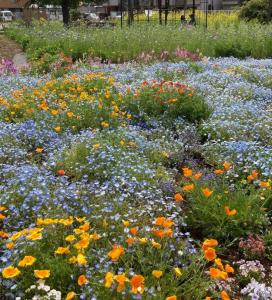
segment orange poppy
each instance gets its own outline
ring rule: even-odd
[[[205,189],[201,189],[203,194],[206,198],[210,197],[213,193],[213,191],[208,188],[203,188]]]
[[[144,290],[144,280],[145,280],[143,276],[141,275],[133,275],[133,276],[130,281],[131,285],[132,292],[133,294],[137,294],[138,293],[143,294]]]
[[[229,170],[231,168],[231,164],[225,161],[223,164],[223,167],[226,169],[224,170]]]
[[[15,267],[11,266],[10,266],[8,267],[7,267],[2,270],[2,274],[4,278],[12,278],[17,276],[21,273],[19,269]]]
[[[125,288],[125,282],[128,282],[129,281],[127,277],[126,278],[125,274],[118,274],[120,275],[116,275],[115,274],[114,279],[118,284],[117,288],[117,292],[122,292]]]
[[[159,270],[153,270],[152,273],[153,276],[158,279],[163,275],[163,272]]]
[[[265,181],[261,181],[259,184],[260,187],[263,188],[268,188],[270,185],[270,183]]]
[[[176,202],[180,202],[184,200],[183,196],[179,193],[176,193],[174,196],[174,198]]]
[[[195,185],[193,184],[189,184],[182,187],[183,192],[184,191],[189,191],[194,189],[195,187]]]
[[[129,244],[127,245],[132,245],[134,242],[134,238],[130,237],[125,241]]]
[[[225,267],[225,271],[228,273],[234,273],[234,268],[232,267],[228,264],[226,264]]]
[[[224,170],[220,169],[216,169],[215,171],[214,169],[214,174],[219,175],[223,174],[224,172]]]
[[[112,250],[108,252],[108,256],[110,257],[113,262],[118,261],[119,257],[125,253],[124,248],[120,245],[114,245]]]
[[[231,300],[229,296],[225,290],[224,289],[221,293],[221,296],[222,300]]]
[[[60,169],[58,171],[57,169],[57,174],[61,176],[65,175],[66,174],[65,171],[66,170]]]
[[[182,168],[184,177],[191,177],[193,173],[192,170],[186,167],[184,168]]]
[[[86,285],[88,282],[88,280],[85,275],[81,275],[78,277],[78,281],[77,281],[79,286]]]
[[[218,245],[218,241],[214,239],[206,239],[203,243],[202,248],[203,250],[207,250],[209,246],[210,247],[216,247]]]
[[[177,300],[177,296],[173,295],[171,296],[166,297],[166,300]]]
[[[130,229],[130,231],[132,235],[136,235],[138,232],[138,228],[136,227],[134,227]]]
[[[40,279],[48,278],[50,275],[50,270],[34,270],[34,273],[35,277],[39,278]]]
[[[191,177],[194,178],[192,179],[199,180],[202,176],[203,174],[200,172],[198,173],[197,173]]]
[[[208,248],[208,249],[204,251],[205,258],[209,261],[211,261],[215,259],[216,257],[216,251],[212,248]]]
[[[225,211],[227,216],[232,216],[236,215],[237,211],[234,209],[230,210],[228,206],[225,206]]]
[[[227,273],[216,268],[210,268],[209,272],[211,277],[217,279],[221,279],[226,280],[228,278],[228,274]]]

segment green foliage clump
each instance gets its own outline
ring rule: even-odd
[[[240,18],[247,20],[245,21],[256,20],[260,22],[263,23],[268,21],[268,7],[269,5],[268,0],[248,0],[241,8],[239,14]]]

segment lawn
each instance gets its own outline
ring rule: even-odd
[[[7,299],[141,299],[177,300],[182,299],[272,299],[272,232],[271,227],[272,187],[272,59],[209,58],[180,48],[180,57],[175,59],[153,58],[146,61],[111,64],[87,59],[75,63],[65,50],[62,42],[66,31],[53,24],[54,32],[52,43],[60,43],[55,53],[60,61],[50,63],[47,70],[37,68],[37,61],[33,60],[33,69],[17,73],[8,65],[0,66],[0,196],[0,299]],[[34,50],[46,54],[45,45],[51,52],[52,44],[48,40],[51,25],[40,24],[28,31],[21,38],[31,58],[35,43],[40,43],[41,47]],[[136,27],[124,30],[136,43]],[[257,39],[269,33],[269,26],[259,34]],[[103,50],[102,38],[93,46]],[[113,38],[114,32],[124,36],[119,29],[107,33]],[[84,34],[71,28],[67,34]],[[261,44],[252,49],[265,49],[266,41]],[[131,53],[127,48],[121,50],[130,57]],[[145,50],[136,46],[133,53]],[[7,33],[19,40],[14,31]],[[173,43],[172,50],[183,45]],[[165,38],[170,29],[164,28]],[[37,30],[41,33],[30,39]],[[76,47],[75,39],[69,47]],[[90,39],[85,43],[89,50]]]

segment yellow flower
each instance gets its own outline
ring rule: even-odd
[[[6,246],[8,249],[13,249],[14,247],[14,243],[10,242],[11,243],[7,243]]]
[[[161,244],[154,241],[152,241],[152,245],[154,248],[161,249]]]
[[[12,278],[17,276],[21,273],[19,269],[12,266],[8,266],[10,267],[7,267],[2,270],[2,274],[4,278]]]
[[[36,278],[42,279],[50,277],[50,270],[34,270],[34,274]]]
[[[42,238],[42,234],[40,233],[33,233],[25,237],[27,238],[27,239],[35,241],[36,240],[40,240]]]
[[[71,242],[75,240],[75,236],[73,235],[68,235],[65,239],[66,241]]]
[[[87,263],[86,256],[82,255],[84,254],[79,253],[77,256],[77,258],[76,258],[79,265],[86,265]]]
[[[60,132],[61,131],[61,127],[59,126],[58,126],[53,129],[57,132]]]
[[[76,295],[76,293],[72,291],[70,293],[69,291],[66,297],[66,300],[72,300]]]
[[[72,118],[74,115],[74,113],[72,112],[67,112],[67,116],[70,118]]]
[[[223,166],[225,169],[225,170],[229,170],[231,168],[231,164],[227,162],[225,162],[224,161]]]
[[[43,148],[36,148],[35,152],[36,150],[36,153],[40,153],[43,152]]]
[[[71,253],[70,252],[69,247],[58,247],[56,251],[55,249],[55,254],[62,254],[60,255],[65,254]]]
[[[105,276],[105,282],[104,286],[107,288],[110,288],[111,287],[114,280],[114,274],[110,272],[107,272]]]
[[[174,270],[174,271],[176,275],[176,276],[181,277],[182,276],[182,272],[180,268],[179,267],[175,267]]]
[[[22,267],[29,266],[33,265],[36,260],[36,258],[32,256],[25,256],[18,264],[18,266]]]
[[[95,150],[99,149],[101,145],[98,143],[96,144],[95,144],[91,147]]]
[[[153,276],[158,279],[159,278],[163,275],[163,272],[159,270],[153,270],[152,273]]]
[[[147,238],[140,238],[139,240],[141,244],[146,244],[148,240]]]
[[[5,206],[0,206],[0,211],[3,211],[7,209]]]
[[[130,223],[129,222],[129,221],[122,220],[123,225],[126,227],[128,227]]]

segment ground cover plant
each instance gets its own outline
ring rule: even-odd
[[[226,58],[210,59],[179,49],[184,61],[164,61],[164,54],[159,62],[116,64],[106,64],[84,61],[74,64],[63,53],[61,63],[66,72],[51,72],[42,76],[31,72],[18,73],[7,60],[3,61],[0,77],[0,284],[0,299],[202,299],[272,299],[271,280],[272,254],[271,221],[272,197],[271,189],[272,159],[271,131],[272,119],[272,81],[271,60]]]

